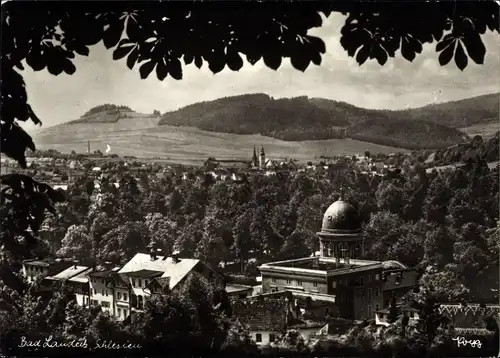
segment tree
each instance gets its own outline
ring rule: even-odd
[[[458,302],[465,297],[468,291],[465,286],[461,284],[457,274],[448,270],[438,271],[435,267],[429,266],[419,280],[419,289],[418,293],[414,293],[412,299],[415,305],[419,310],[419,331],[425,338],[429,344],[432,343],[438,332],[439,328],[444,326],[447,322],[446,318],[437,312],[441,302]]]
[[[255,343],[252,339],[248,330],[237,320],[231,324],[227,333],[226,339],[222,347],[224,353],[239,355],[240,354],[254,354],[258,352],[257,347]]]
[[[67,232],[61,243],[63,245],[57,253],[59,256],[67,258],[73,258],[81,260],[86,260],[90,258],[94,257],[94,245],[92,237],[89,234],[87,228],[83,225],[74,225],[69,227]]]

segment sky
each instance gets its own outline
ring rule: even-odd
[[[168,77],[162,82],[157,79],[154,72],[145,80],[141,80],[137,65],[132,71],[127,68],[124,59],[116,62],[112,58],[112,51],[107,49],[100,43],[90,48],[89,57],[76,55],[74,62],[77,69],[75,74],[54,76],[45,70],[34,73],[28,65],[22,72],[27,88],[29,102],[36,113],[46,127],[76,119],[92,107],[107,103],[127,106],[139,112],[150,113],[155,109],[165,113],[193,103],[248,93],[266,93],[275,98],[301,96],[320,97],[347,102],[360,107],[379,109],[400,109],[461,99],[500,91],[500,36],[490,33],[482,35],[487,49],[484,66],[470,63],[462,73],[453,62],[444,67],[440,66],[434,44],[424,45],[424,51],[411,63],[400,56],[381,66],[373,59],[359,67],[354,58],[349,57],[340,44],[340,30],[346,18],[340,14],[333,14],[323,22],[322,27],[313,29],[308,33],[322,38],[327,47],[320,66],[311,64],[304,73],[294,69],[287,58],[277,71],[266,68],[262,60],[253,66],[246,62],[238,73],[226,69],[215,75],[210,72],[206,63],[200,70],[193,64],[183,67],[183,79],[178,81]],[[23,125],[29,132],[36,127],[30,123]]]

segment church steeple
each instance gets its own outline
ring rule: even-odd
[[[266,164],[266,158],[264,148],[262,145],[260,155],[260,159],[259,164],[261,169],[264,169]]]
[[[252,166],[257,166],[258,164],[258,160],[256,152],[256,149],[254,145],[252,160]]]

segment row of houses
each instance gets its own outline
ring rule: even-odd
[[[124,320],[135,312],[142,311],[147,297],[156,293],[164,293],[177,288],[190,274],[197,272],[205,277],[216,286],[224,287],[223,276],[200,260],[180,258],[175,254],[168,257],[154,254],[137,253],[131,260],[121,267],[96,268],[58,259],[54,260],[27,260],[23,262],[23,273],[29,283],[40,278],[43,288],[50,289],[63,281],[73,293],[78,304],[82,306],[99,305],[106,311],[120,320]]]

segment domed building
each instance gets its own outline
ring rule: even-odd
[[[349,203],[340,198],[324,212],[321,230],[317,233],[321,250],[309,257],[295,259],[264,264],[259,267],[262,277],[262,294],[292,294],[300,308],[319,318],[327,316],[356,320],[375,319],[375,312],[387,307],[393,295],[400,298],[414,288],[417,282],[417,273],[396,261],[383,262],[363,259],[364,251],[362,224],[358,211]]]

